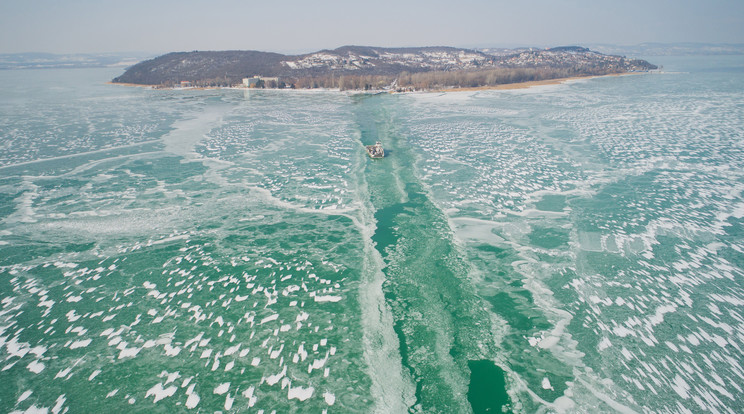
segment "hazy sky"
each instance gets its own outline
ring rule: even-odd
[[[140,51],[149,52],[243,49],[285,52],[304,52],[350,44],[381,46],[548,46],[601,43],[631,45],[646,42],[685,42],[744,43],[744,0],[490,0],[425,1],[385,0],[358,2],[351,0],[266,0],[262,1],[206,0],[0,0],[0,53],[31,52],[71,53]]]

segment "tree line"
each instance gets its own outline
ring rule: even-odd
[[[404,72],[396,76],[388,75],[345,75],[339,76],[329,75],[313,77],[305,77],[292,80],[291,85],[296,88],[336,88],[342,90],[374,90],[386,88],[392,88],[398,91],[414,91],[433,90],[447,88],[463,88],[491,86],[562,78],[613,74],[624,72],[619,68],[614,68],[581,66],[577,67],[549,68],[493,68],[474,70],[415,72],[417,73]]]
[[[469,71],[438,71],[414,73],[402,73],[397,79],[396,85],[399,90],[430,90],[446,88],[464,88],[490,86],[573,77],[581,76],[604,75],[622,72],[622,70],[596,67],[576,67],[572,68],[493,68]]]
[[[351,90],[369,90],[382,89],[392,84],[396,76],[388,75],[345,75],[337,76],[332,74],[327,75],[308,77],[303,77],[286,81],[296,88],[336,88],[342,91]]]
[[[258,88],[280,88],[315,89],[320,88],[346,90],[370,90],[393,89],[397,91],[419,91],[449,88],[465,88],[490,86],[582,76],[603,75],[623,72],[622,68],[612,68],[597,66],[579,66],[555,68],[546,67],[536,68],[492,68],[473,70],[410,72],[403,72],[397,75],[362,75],[350,74],[338,75],[334,74],[288,78],[277,81],[259,82]],[[191,87],[227,87],[241,84],[227,77],[191,81]],[[163,82],[162,87],[180,86],[173,82]]]

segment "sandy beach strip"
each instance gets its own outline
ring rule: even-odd
[[[444,88],[434,91],[437,92],[464,92],[473,91],[496,90],[505,90],[524,89],[536,86],[553,85],[561,84],[569,81],[578,80],[582,80],[605,77],[623,76],[626,75],[639,74],[632,72],[622,73],[602,75],[595,75],[548,79],[536,81],[531,81],[496,85],[458,88],[454,87]]]
[[[132,83],[124,83],[116,82],[108,81],[110,82],[106,82],[106,84],[111,85],[123,86],[134,87],[148,88],[152,89],[156,89],[158,87],[155,85],[140,84]]]

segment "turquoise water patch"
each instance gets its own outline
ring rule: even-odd
[[[475,414],[512,412],[508,409],[509,405],[509,399],[507,394],[503,371],[491,361],[485,360],[469,361],[468,366],[471,371],[470,384],[468,391],[468,399]]]
[[[554,249],[568,244],[569,240],[569,231],[564,229],[560,229],[536,226],[534,226],[529,236],[531,244],[547,249]]]
[[[536,208],[541,211],[545,211],[558,212],[563,211],[566,206],[566,197],[559,195],[547,195],[542,197],[540,201],[535,204]]]

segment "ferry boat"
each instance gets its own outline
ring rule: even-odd
[[[370,145],[366,146],[366,150],[369,156],[373,159],[380,159],[384,157],[385,155],[384,150],[382,145],[379,141],[374,145]]]

